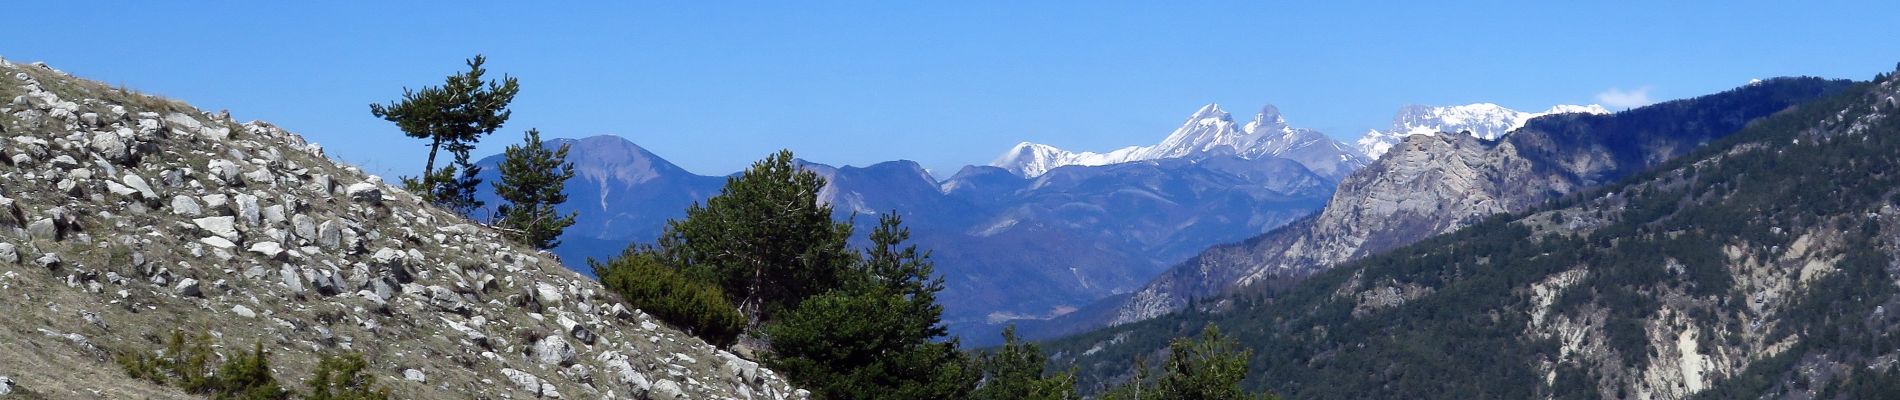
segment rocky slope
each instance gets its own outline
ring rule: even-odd
[[[130,378],[111,360],[117,352],[150,350],[175,329],[212,335],[223,357],[257,342],[267,351],[278,378],[300,389],[320,354],[361,353],[370,363],[369,371],[400,398],[802,398],[807,396],[758,364],[717,349],[617,303],[598,284],[565,269],[551,257],[501,239],[496,232],[430,206],[374,177],[324,157],[321,147],[264,122],[235,123],[226,113],[203,113],[181,103],[75,78],[44,66],[0,63],[0,167],[0,300],[0,375],[6,391],[58,398],[190,398],[185,393]]]
[[[1734,107],[1759,102],[1762,89],[1793,96],[1817,88],[1842,91],[1752,122],[1732,136],[1614,184],[1480,222],[1474,226],[1379,255],[1359,258],[1285,288],[1255,288],[1201,303],[1190,312],[1091,333],[1051,345],[1056,363],[1080,366],[1084,382],[1112,381],[1127,372],[1127,358],[1160,350],[1168,337],[1190,333],[1207,323],[1218,323],[1256,350],[1250,384],[1297,398],[1569,398],[1581,399],[1770,398],[1795,399],[1886,398],[1900,381],[1899,321],[1888,306],[1900,306],[1900,174],[1900,83],[1884,74],[1874,83],[1847,87],[1784,79],[1669,106],[1694,116],[1697,102]],[[1520,156],[1543,152],[1539,142],[1518,142]],[[1597,120],[1598,128],[1640,109]],[[1532,122],[1531,127],[1556,132],[1555,125]],[[1606,176],[1607,168],[1576,176]]]
[[[1486,141],[1467,135],[1414,135],[1377,161],[1344,180],[1323,210],[1314,216],[1239,243],[1216,246],[1158,276],[1137,292],[1108,299],[1047,323],[1025,323],[1024,332],[1033,337],[1052,337],[1097,327],[1140,321],[1180,309],[1190,298],[1211,296],[1239,286],[1293,281],[1332,266],[1462,228],[1492,214],[1519,211],[1653,166],[1742,128],[1747,122],[1841,89],[1846,83],[1807,78],[1775,79],[1714,95],[1659,104],[1611,115],[1561,114],[1534,119],[1499,141]]]

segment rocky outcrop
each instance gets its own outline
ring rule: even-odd
[[[565,269],[552,257],[504,240],[496,231],[433,207],[375,177],[326,158],[321,147],[265,122],[237,123],[225,113],[200,112],[180,103],[78,79],[46,66],[0,63],[0,157],[0,300],[0,391],[21,388],[49,397],[181,398],[185,394],[126,377],[111,360],[118,351],[148,350],[174,329],[209,334],[225,347],[259,343],[267,351],[279,377],[298,387],[320,355],[357,352],[370,361],[369,372],[401,398],[698,398],[778,399],[807,397],[771,371],[663,325],[642,312],[622,306],[596,283]]]

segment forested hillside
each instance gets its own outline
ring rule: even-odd
[[[1126,360],[1158,351],[1168,338],[1188,335],[1212,323],[1255,350],[1247,385],[1299,398],[1657,398],[1710,397],[1866,398],[1894,386],[1898,339],[1886,305],[1897,305],[1894,256],[1900,252],[1900,210],[1893,207],[1900,164],[1899,87],[1884,73],[1879,79],[1751,123],[1740,132],[1617,184],[1565,197],[1529,211],[1499,215],[1453,233],[1339,266],[1288,289],[1247,291],[1195,302],[1186,312],[1053,342],[1051,364],[1077,366],[1084,390],[1124,379],[1132,372]]]

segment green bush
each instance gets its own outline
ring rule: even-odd
[[[350,353],[340,356],[324,356],[319,363],[313,377],[308,383],[312,390],[307,398],[311,400],[386,400],[390,398],[389,389],[376,387],[376,377],[362,372],[368,366],[359,354]]]
[[[590,260],[590,264],[603,285],[610,291],[617,294],[631,307],[643,310],[712,344],[723,347],[733,344],[744,329],[745,319],[727,299],[724,293],[716,284],[695,278],[661,262],[655,254],[638,248],[630,248],[620,256],[605,263]]]
[[[203,335],[189,335],[177,330],[169,337],[162,351],[124,353],[117,360],[130,376],[162,385],[174,386],[191,393],[209,395],[215,399],[286,399],[290,393],[279,386],[271,374],[267,358],[259,342],[248,352],[239,352],[214,369],[212,363],[215,354],[211,349],[209,336]]]

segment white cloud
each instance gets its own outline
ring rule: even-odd
[[[1620,88],[1610,88],[1596,95],[1597,102],[1615,109],[1625,109],[1638,107],[1654,103],[1649,97],[1650,85],[1630,90],[1624,90]]]

